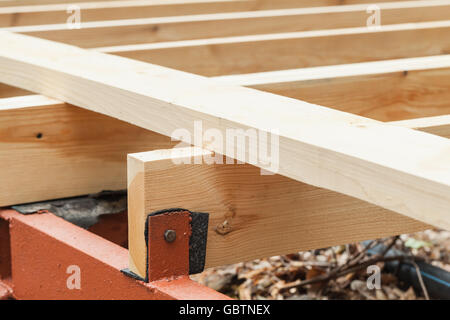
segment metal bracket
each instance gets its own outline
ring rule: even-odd
[[[123,273],[134,278],[147,282],[177,276],[198,273],[204,271],[206,252],[207,236],[209,217],[209,213],[192,212],[188,210],[180,208],[173,208],[150,213],[147,217],[145,231],[145,239],[147,246],[147,271],[146,278],[143,279],[128,269],[121,270]]]

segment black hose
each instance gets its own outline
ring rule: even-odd
[[[450,272],[432,265],[423,261],[417,261],[416,263],[419,268],[424,284],[430,296],[435,299],[443,299],[450,300]],[[396,275],[398,279],[413,286],[416,291],[421,292],[422,288],[417,274],[415,265],[407,260],[401,261],[390,261],[385,263],[385,267],[387,271]],[[368,253],[373,255],[382,253],[386,248],[384,244],[379,244],[373,248],[368,250]],[[405,253],[396,249],[390,249],[386,254],[386,256],[395,256],[406,255]],[[362,243],[367,246],[372,241],[366,241]]]

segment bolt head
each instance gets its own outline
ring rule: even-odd
[[[164,234],[164,237],[167,242],[171,243],[171,242],[175,241],[176,237],[176,233],[175,230],[166,230]]]

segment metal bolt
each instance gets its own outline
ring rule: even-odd
[[[164,234],[164,237],[167,242],[171,243],[171,242],[175,241],[176,237],[176,233],[175,230],[166,230]]]

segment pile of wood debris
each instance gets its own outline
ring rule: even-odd
[[[291,300],[314,299],[359,299],[384,300],[427,299],[428,295],[424,287],[419,290],[414,290],[412,286],[401,281],[393,274],[386,272],[384,266],[387,261],[399,258],[385,253],[392,248],[400,250],[413,260],[424,260],[431,264],[444,269],[450,272],[450,231],[429,230],[419,233],[378,240],[363,244],[359,243],[274,257],[209,269],[192,277],[197,281],[237,299],[250,299],[263,300],[268,299]],[[371,274],[367,272],[367,266],[376,264],[381,270],[381,290],[369,290],[366,283]],[[384,244],[386,250],[380,254],[372,255],[368,253],[369,249],[380,243]]]

